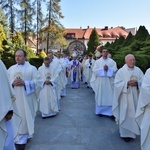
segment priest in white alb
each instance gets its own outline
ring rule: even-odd
[[[92,54],[89,54],[88,57],[88,59],[86,59],[85,64],[86,69],[85,67],[86,71],[86,77],[85,75],[87,83],[87,88],[91,88],[90,82],[92,75],[92,71],[95,61],[92,56]]]
[[[40,75],[43,81],[43,85],[39,95],[39,110],[41,111],[43,119],[48,117],[55,116],[58,112],[58,104],[55,89],[59,73],[56,71],[58,70],[54,68],[56,67],[51,66],[50,60],[47,56],[45,59],[44,57],[44,62],[42,66],[38,69]]]
[[[14,105],[17,109],[20,117],[21,117],[22,121],[19,127],[18,135],[17,137],[18,141],[15,143],[17,149],[25,149],[26,144],[28,139],[32,137],[34,133],[34,124],[36,113],[38,109],[38,100],[37,102],[38,94],[38,90],[41,83],[40,82],[40,76],[38,73],[37,69],[28,62],[26,60],[27,55],[25,51],[21,49],[18,49],[15,53],[15,58],[16,64],[12,66],[8,69],[8,72],[11,83],[14,88],[16,99],[15,103],[14,101]]]
[[[138,136],[139,134],[139,127],[136,121],[135,120],[135,114],[137,106],[140,89],[143,76],[143,71],[142,73],[141,69],[136,66],[135,65],[135,59],[134,55],[130,54],[128,54],[125,58],[125,65],[121,68],[120,68],[116,74],[115,80],[114,83],[114,88],[113,107],[113,115],[115,116],[117,124],[119,125],[119,129],[120,137],[125,140],[124,141],[128,142],[132,139],[135,139],[137,134]]]
[[[108,116],[112,117],[112,103],[113,91],[113,87],[114,77],[117,70],[116,62],[110,58],[106,56],[108,55],[108,53],[107,49],[103,49],[102,52],[102,56],[100,59],[96,60],[94,64],[92,77],[90,83],[92,88],[95,93],[95,114],[101,116],[105,115]]]
[[[85,62],[88,58],[88,56],[86,54],[83,58],[81,65],[82,65],[82,71],[81,69],[82,73],[82,82],[86,84],[87,84],[86,75],[86,69]]]
[[[62,69],[60,63],[58,61],[57,57],[53,55],[53,51],[52,50],[48,50],[47,55],[48,58],[50,58],[50,65],[54,67],[55,69],[56,71],[57,69],[57,73],[60,74]],[[61,79],[59,75],[58,74],[58,78],[55,89],[56,93],[57,99],[59,109],[60,111],[60,106],[61,92],[63,89],[63,87],[60,81]]]
[[[57,60],[61,67],[61,70],[59,76],[59,82],[61,82],[62,88],[60,92],[61,92],[60,95],[62,96],[66,96],[66,87],[68,80],[67,82],[66,71],[67,65],[65,60],[62,56],[61,58],[61,53],[62,52],[58,51],[56,57],[57,55]]]
[[[143,78],[142,85],[140,91],[138,103],[136,113],[136,120],[140,128],[140,132],[141,148],[143,150],[150,150],[150,69],[147,69],[147,70]]]
[[[1,70],[0,77],[0,92],[1,90],[0,99],[0,150],[15,150],[14,140],[17,133],[17,131],[19,127],[19,122],[21,121],[15,110],[13,108],[13,104],[15,100],[15,94],[9,80],[6,68],[2,61],[0,59],[0,72]],[[13,119],[14,117],[18,118],[18,123],[16,120],[14,123],[16,124],[13,124]]]

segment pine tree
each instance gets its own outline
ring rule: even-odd
[[[90,36],[89,39],[88,44],[87,42],[88,48],[87,53],[89,54],[90,53],[94,53],[94,51],[95,51],[97,46],[100,45],[100,42],[98,34],[96,30],[96,29],[95,27],[92,31]]]
[[[52,24],[50,23],[55,24],[59,26],[63,26],[62,25],[59,20],[59,19],[64,18],[64,17],[61,12],[61,6],[58,4],[62,1],[60,0],[48,0],[47,5],[47,9],[48,13],[46,19],[48,21],[48,25]]]
[[[61,1],[62,0],[49,0],[47,3],[47,9],[48,13],[46,19],[48,23],[48,27],[47,38],[47,51],[49,48],[49,42],[50,40],[52,44],[53,42],[51,32],[53,30],[49,30],[55,26],[57,29],[57,26],[59,31],[59,28],[63,27],[59,20],[59,19],[64,18],[64,17],[61,12],[61,8],[59,4]]]
[[[150,35],[148,35],[145,42],[146,46],[150,46]]]
[[[3,28],[6,38],[9,38],[10,32],[9,33],[8,25],[7,21],[6,16],[3,11],[1,7],[0,8],[0,23],[3,27]]]
[[[110,48],[109,47],[111,44],[108,42],[107,42],[104,47],[106,48]]]
[[[26,44],[27,44],[28,35],[29,33],[34,31],[34,20],[33,22],[34,17],[35,13],[36,15],[34,7],[35,5],[35,1],[27,0],[21,0],[20,5],[20,10],[18,12],[18,17],[20,24],[19,30],[20,28],[24,36],[25,45]]]
[[[37,4],[37,13],[36,11],[37,15],[37,21],[36,28],[37,32],[36,30],[37,36],[37,53],[38,51],[38,45],[40,41],[39,38],[40,40],[41,34],[40,36],[41,31],[44,26],[45,22],[44,17],[42,10],[42,6],[41,5],[44,0],[40,1],[42,0],[36,0]]]
[[[7,17],[9,22],[9,26],[11,34],[13,34],[15,30],[15,14],[17,9],[15,8],[16,4],[18,1],[16,0],[1,0],[1,5],[3,10],[5,10],[6,14]]]
[[[133,36],[131,32],[130,31],[126,39],[124,40],[123,45],[124,46],[129,46],[133,41],[134,36]]]
[[[146,40],[147,36],[149,35],[148,30],[144,27],[146,26],[140,26],[135,36],[134,37],[135,40],[143,41]]]
[[[115,46],[115,51],[116,51],[120,50],[122,46],[124,41],[125,41],[125,38],[122,36],[120,36],[119,39],[118,39],[113,43],[117,46]]]

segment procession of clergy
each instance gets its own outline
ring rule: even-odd
[[[40,110],[42,119],[57,115],[61,111],[60,102],[61,97],[66,96],[66,84],[71,84],[70,88],[75,89],[80,88],[81,81],[87,85],[87,89],[92,89],[95,94],[95,114],[101,116],[109,116],[115,120],[119,127],[119,132],[120,136],[124,141],[128,142],[136,138],[137,135],[140,135],[141,145],[141,150],[150,150],[150,121],[149,117],[150,111],[150,69],[148,69],[144,75],[140,68],[135,65],[135,57],[131,54],[125,55],[125,63],[123,67],[117,70],[117,64],[111,57],[107,49],[103,49],[100,53],[97,49],[95,52],[95,58],[91,55],[85,56],[82,61],[82,62],[77,59],[77,54],[74,52],[71,60],[64,56],[58,51],[55,56],[51,50],[48,51],[47,56],[43,60],[43,64],[38,69],[26,61],[27,54],[24,50],[18,49],[15,53],[15,58],[16,64],[12,66],[7,70],[2,61],[0,61],[0,91],[1,89],[0,99],[0,150],[24,150],[28,140],[32,138],[34,133],[34,123],[37,111]]]

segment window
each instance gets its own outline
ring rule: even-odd
[[[66,38],[75,38],[75,33],[67,33]]]

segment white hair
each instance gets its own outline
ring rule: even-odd
[[[129,57],[134,57],[134,55],[133,54],[129,54],[125,56],[125,60],[126,62]]]

